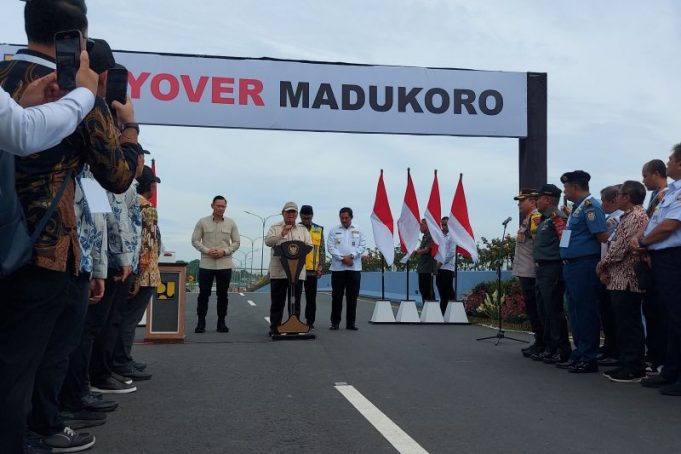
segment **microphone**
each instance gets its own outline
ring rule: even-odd
[[[502,225],[506,227],[508,223],[512,220],[512,217],[509,216],[507,219],[502,222]]]

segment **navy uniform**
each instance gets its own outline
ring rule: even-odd
[[[559,249],[559,244],[566,225],[566,217],[554,204],[541,212],[541,221],[534,236],[533,253],[536,269],[536,285],[537,307],[544,326],[544,342],[547,350],[532,355],[532,359],[541,360],[549,364],[557,363],[561,364],[567,360],[571,352],[566,319],[563,306],[565,286],[563,276],[563,266]],[[539,191],[539,195],[552,197],[557,200],[560,196],[562,191],[553,184],[544,184]]]
[[[597,358],[600,341],[600,323],[598,297],[600,285],[595,269],[601,255],[601,247],[598,236],[607,231],[605,215],[600,203],[590,193],[578,200],[575,199],[572,212],[568,219],[566,228],[561,240],[560,254],[563,261],[563,272],[566,286],[568,305],[568,317],[576,348],[572,353],[571,360],[575,363],[570,370],[576,373],[598,371]],[[564,184],[575,183],[589,184],[590,175],[582,170],[562,174],[561,180]]]

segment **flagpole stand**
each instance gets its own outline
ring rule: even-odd
[[[401,301],[396,318],[396,323],[410,323],[412,324],[421,322],[419,316],[416,306],[415,301],[411,300],[404,300],[406,301]]]
[[[425,301],[421,312],[420,319],[421,323],[427,323],[444,324],[444,319],[438,301]]]
[[[470,324],[466,313],[465,308],[462,302],[452,301],[454,302],[449,302],[444,316],[444,323],[451,324]]]
[[[384,300],[376,301],[372,317],[371,318],[370,323],[374,324],[389,323],[396,323],[395,315],[394,315],[390,301]]]
[[[507,225],[505,221],[504,226],[502,237],[501,236],[502,245],[500,245],[497,257],[497,294],[498,316],[498,332],[493,336],[489,336],[476,339],[478,341],[492,339],[496,339],[495,346],[497,346],[503,338],[523,343],[529,343],[528,341],[506,336],[504,330],[503,331],[501,308],[501,267],[502,263],[501,254],[502,247]]]

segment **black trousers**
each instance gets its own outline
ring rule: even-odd
[[[139,323],[142,318],[156,287],[142,286],[134,297],[127,300],[122,312],[122,316],[118,336],[114,345],[112,360],[113,369],[128,367],[133,361],[131,351],[135,336],[136,329]]]
[[[303,280],[298,280],[293,294],[290,294],[290,287],[287,279],[271,279],[270,282],[271,297],[270,318],[270,328],[273,330],[277,328],[282,322],[284,310],[286,304],[287,298],[296,298],[293,302],[293,314],[299,317],[300,311],[300,300],[299,298],[302,292]]]
[[[530,322],[531,328],[534,333],[535,339],[535,343],[540,346],[544,346],[544,325],[537,306],[537,300],[536,279],[531,277],[518,277],[526,309],[527,316]]]
[[[567,322],[564,306],[564,298],[565,286],[563,276],[562,264],[559,260],[540,264],[536,269],[536,279],[535,283],[537,291],[536,295],[538,311],[544,327],[544,343],[548,351],[566,356],[572,353],[568,335]]]
[[[652,286],[643,297],[642,307],[645,320],[645,329],[647,352],[648,359],[655,367],[664,364],[667,350],[667,344],[668,322],[665,313],[666,313],[664,299],[659,290],[656,286]]]
[[[197,314],[200,319],[206,317],[208,309],[208,302],[211,294],[213,282],[216,281],[217,309],[217,314],[219,319],[223,319],[227,316],[228,302],[228,292],[232,271],[231,269],[222,269],[216,270],[199,268],[199,295],[197,299]]]
[[[308,271],[306,278],[302,286],[300,285],[296,287],[296,301],[300,302],[303,288],[305,291],[305,317],[307,325],[315,323],[316,313],[316,308],[317,286],[318,280],[316,276],[312,271]]]
[[[419,292],[421,295],[423,302],[430,301],[434,300],[433,276],[432,273],[418,273]]]
[[[657,251],[650,251],[652,266],[653,284],[659,296],[664,302],[664,314],[668,321],[667,338],[667,350],[662,373],[665,379],[672,381],[681,380],[681,251],[681,247],[677,248],[670,248]]]
[[[604,341],[602,351],[607,357],[614,358],[618,358],[619,356],[618,347],[619,343],[617,339],[617,333],[621,331],[616,328],[616,319],[612,305],[611,299],[612,293],[609,291],[601,284],[601,290],[599,294],[599,303],[601,319],[601,324],[604,335]]]
[[[64,427],[63,421],[59,414],[60,406],[59,399],[60,393],[68,368],[70,355],[78,348],[81,339],[88,302],[89,290],[89,274],[77,276],[71,276],[67,292],[67,297],[54,326],[50,340],[40,365],[36,373],[32,401],[32,407],[28,422],[29,428],[34,432],[45,435],[51,435],[63,431]]]
[[[609,291],[611,307],[614,317],[614,325],[616,329],[617,348],[619,352],[619,360],[620,366],[632,371],[644,371],[645,367],[644,363],[645,343],[641,313],[641,306],[642,294],[628,291]]]
[[[453,286],[454,272],[450,270],[444,269],[439,269],[436,278],[436,283],[438,290],[440,298],[440,308],[444,316],[449,300],[453,298]]]
[[[346,299],[346,326],[354,326],[356,321],[356,315],[357,299],[359,294],[361,279],[361,271],[331,271],[332,299],[331,324],[336,325],[340,324],[342,315],[343,300],[344,294]]]
[[[27,264],[6,279],[0,280],[0,360],[0,445],[3,453],[14,454],[23,452],[23,439],[36,373],[53,333],[54,327],[68,296],[69,273],[53,271]]]
[[[92,323],[89,329],[97,333],[93,341],[89,372],[91,382],[95,385],[103,382],[111,376],[114,345],[118,335],[122,315],[133,280],[136,277],[132,274],[124,281],[113,281],[117,270],[109,269],[104,296],[98,304],[92,306],[88,318],[88,324]]]

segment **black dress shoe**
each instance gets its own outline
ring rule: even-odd
[[[562,362],[565,358],[560,355],[562,354],[558,353],[554,353],[554,354],[546,356],[541,360],[546,364],[554,364]]]
[[[331,324],[330,329],[331,330],[337,330],[339,329],[339,325],[337,324]]]
[[[593,373],[598,372],[598,365],[597,361],[585,362],[587,361],[581,361],[568,368],[568,371],[572,373]]]
[[[229,328],[226,325],[224,320],[222,319],[220,320],[218,320],[217,327],[217,332],[223,333],[227,333],[229,332]]]
[[[205,319],[199,319],[199,320],[195,329],[195,333],[205,333]]]
[[[556,367],[560,369],[568,369],[573,366],[578,362],[568,359],[567,360],[562,362],[556,363]]]
[[[350,330],[357,331],[358,329],[359,328],[355,325],[350,325],[345,328],[348,330]]]
[[[552,355],[551,354],[551,353],[546,351],[542,351],[531,355],[530,358],[534,361],[543,361],[544,358]]]
[[[673,396],[681,396],[681,383],[677,382],[669,385],[663,386],[659,388],[659,392],[664,395]]]
[[[534,354],[536,354],[541,352],[545,350],[545,346],[539,344],[535,343],[528,347],[524,348],[521,349],[521,352],[524,357],[530,357]]]
[[[650,376],[642,379],[640,384],[644,387],[653,388],[658,388],[670,385],[673,383],[668,380],[661,375],[656,375],[654,376]]]

